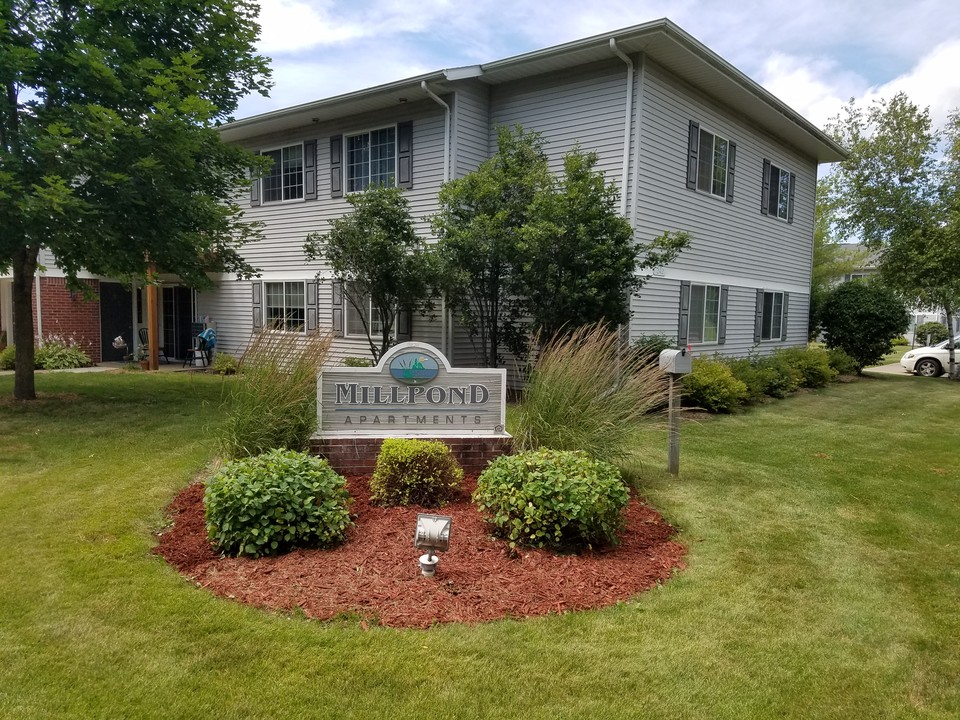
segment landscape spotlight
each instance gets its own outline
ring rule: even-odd
[[[452,521],[452,517],[420,513],[417,517],[417,522],[414,540],[415,549],[426,549],[426,553],[420,556],[419,560],[422,574],[426,577],[434,577],[438,559],[433,553],[448,550]]]

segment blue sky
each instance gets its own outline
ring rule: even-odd
[[[666,16],[820,127],[852,96],[861,101],[890,96],[903,89],[920,105],[930,107],[936,124],[942,124],[950,110],[960,107],[960,9],[955,0],[898,1],[878,0],[782,0],[723,2],[711,0],[593,0],[511,0],[261,0],[261,52],[271,57],[276,85],[269,99],[250,97],[242,102],[236,117],[244,117],[445,68],[487,62],[660,18]]]

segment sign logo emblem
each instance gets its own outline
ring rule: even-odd
[[[425,385],[437,377],[439,369],[436,359],[426,354],[415,352],[406,352],[398,355],[392,359],[389,365],[390,375],[399,382],[408,385]]]

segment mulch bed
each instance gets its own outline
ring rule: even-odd
[[[572,555],[526,549],[512,554],[506,542],[490,536],[490,529],[469,500],[476,478],[466,478],[462,495],[438,511],[452,517],[450,551],[441,554],[434,579],[421,576],[413,541],[417,512],[439,512],[417,507],[387,508],[370,505],[367,477],[348,477],[348,487],[354,501],[350,511],[357,516],[344,544],[332,550],[297,550],[281,556],[257,559],[221,557],[207,541],[203,515],[203,484],[193,483],[178,495],[168,508],[174,524],[160,535],[156,551],[192,581],[218,595],[268,609],[291,611],[299,609],[309,617],[320,619],[357,615],[363,628],[369,624],[422,628],[445,622],[477,623],[505,617],[527,617],[609,606],[651,588],[684,566],[685,547],[671,539],[676,532],[657,512],[634,497],[626,510],[627,528],[618,547]]]

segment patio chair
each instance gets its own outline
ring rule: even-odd
[[[202,337],[195,338],[196,345],[187,351],[182,367],[186,367],[189,363],[192,366],[195,360],[199,359],[204,367],[208,366],[208,357],[206,347],[206,340]]]
[[[148,344],[149,332],[147,327],[141,327],[138,331],[140,345],[149,356],[149,348]],[[158,355],[159,361],[169,365],[169,361],[162,346],[158,344]]]

